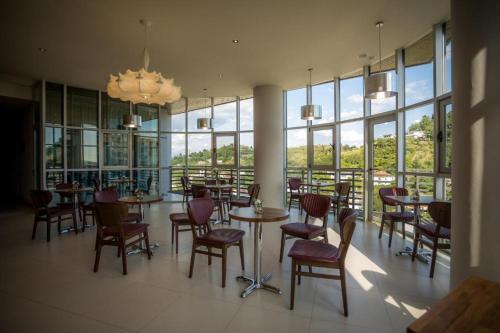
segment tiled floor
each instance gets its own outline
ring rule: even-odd
[[[234,279],[241,273],[237,248],[230,248],[226,289],[220,288],[221,278],[220,260],[215,257],[213,265],[208,267],[206,257],[199,255],[196,261],[193,279],[187,277],[190,255],[191,233],[181,233],[179,255],[175,255],[170,244],[170,229],[169,212],[183,210],[180,204],[162,203],[151,207],[145,218],[150,224],[150,237],[161,244],[150,261],[144,256],[128,257],[129,273],[126,277],[121,274],[121,262],[110,248],[104,249],[98,274],[91,271],[94,258],[93,244],[96,230],[89,230],[84,233],[55,235],[50,243],[45,242],[45,226],[40,227],[36,240],[31,241],[32,216],[30,211],[24,208],[0,212],[0,332],[198,332],[404,332],[407,325],[422,314],[448,291],[449,259],[444,256],[439,257],[434,280],[428,278],[428,265],[394,254],[405,245],[399,234],[394,237],[392,250],[387,248],[387,234],[380,241],[377,237],[378,228],[375,224],[358,222],[347,258],[349,317],[343,317],[339,283],[335,281],[304,278],[302,285],[296,289],[296,303],[294,312],[289,310],[290,262],[287,257],[282,264],[278,263],[280,236],[279,223],[264,225],[263,270],[273,272],[271,283],[281,287],[283,296],[259,291],[242,300],[239,295],[244,285]],[[247,224],[233,221],[233,226],[247,231],[245,238],[245,257],[248,274],[252,271],[252,235]],[[330,217],[329,241],[335,244],[340,240]],[[288,240],[285,254],[293,242]],[[294,211],[291,219],[298,218]]]

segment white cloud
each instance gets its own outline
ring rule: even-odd
[[[349,95],[346,100],[352,103],[362,103],[364,99],[364,97],[360,94],[352,94],[354,95]]]

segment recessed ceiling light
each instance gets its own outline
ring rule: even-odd
[[[236,44],[240,42],[239,41],[238,39],[233,39],[232,42]]]
[[[223,78],[223,74],[221,72],[219,75],[220,80],[221,79]]]
[[[47,52],[47,49],[42,47],[39,47],[38,50],[39,52],[43,53]]]

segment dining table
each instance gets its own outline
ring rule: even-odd
[[[307,187],[310,189],[314,188],[316,189],[316,193],[318,194],[320,193],[320,189],[326,187],[330,187],[335,186],[335,183],[331,182],[311,181],[313,182],[307,183],[302,183],[301,186],[303,187]]]
[[[119,198],[118,201],[133,206],[137,205],[139,214],[139,223],[142,223],[144,219],[144,209],[143,207],[145,203],[149,205],[163,201],[163,197],[158,195],[145,195],[143,196],[127,196]],[[140,246],[137,247],[133,250],[128,252],[127,255],[133,255],[137,254],[146,253],[147,250],[145,245],[143,241]],[[150,250],[158,247],[161,245],[157,242],[150,242]]]
[[[237,277],[237,281],[242,281],[248,283],[248,285],[241,293],[241,297],[245,298],[256,290],[263,289],[270,291],[274,293],[281,294],[281,290],[277,287],[271,285],[266,282],[271,279],[272,274],[268,273],[263,276],[262,271],[262,223],[271,223],[283,221],[289,218],[289,211],[279,208],[263,207],[262,212],[257,212],[255,207],[240,207],[229,210],[229,215],[231,219],[252,223],[254,224],[254,271],[252,277],[242,275]]]
[[[218,208],[220,212],[220,219],[213,222],[214,225],[217,224],[225,222],[229,222],[229,220],[226,220],[224,216],[224,209],[222,192],[225,190],[232,190],[234,186],[235,185],[229,184],[206,184],[208,185],[203,185],[212,192],[215,192],[217,196],[218,202]]]
[[[91,187],[75,187],[69,188],[65,188],[55,189],[55,192],[59,194],[67,194],[71,195],[72,207],[75,212],[76,216],[80,216],[79,212],[80,204],[80,196],[82,193],[93,192],[95,188]],[[67,233],[76,230],[72,226],[65,229],[61,230],[61,234]],[[86,224],[84,227],[89,228],[95,227],[94,226]],[[82,223],[86,223],[84,220]]]
[[[388,196],[386,197],[401,206],[408,206],[413,208],[414,216],[414,225],[421,223],[421,207],[427,207],[431,202],[438,201],[445,201],[443,200],[438,200],[431,196],[422,196],[416,197],[407,195],[409,196]],[[423,262],[428,264],[430,262],[431,252],[424,249],[425,248],[420,248],[417,252],[417,258]],[[411,247],[406,246],[403,250],[397,252],[396,256],[411,256],[413,251]],[[415,237],[415,231],[414,234]]]

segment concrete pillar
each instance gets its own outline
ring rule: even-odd
[[[452,43],[453,159],[452,179],[453,185],[452,228],[451,286],[454,287],[471,275],[477,275],[500,282],[500,204],[500,96],[499,92],[500,80],[500,3],[494,0],[482,1],[451,0]]]
[[[282,88],[272,85],[255,86],[253,90],[254,104],[254,158],[255,182],[261,185],[260,197],[265,207],[283,207],[283,172],[284,168],[283,139],[283,103]]]

